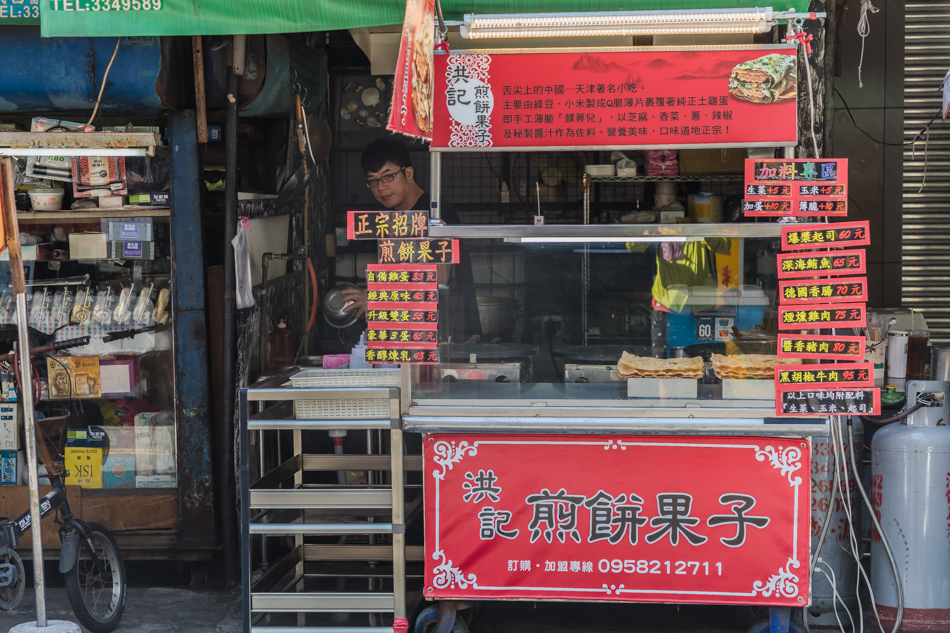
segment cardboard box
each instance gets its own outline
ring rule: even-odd
[[[111,448],[103,463],[102,470],[102,478],[103,488],[135,488],[135,450]]]
[[[69,234],[69,249],[70,259],[75,260],[86,260],[107,259],[107,234],[99,232],[79,232]]]
[[[17,451],[20,447],[20,439],[19,428],[20,424],[18,412],[18,404],[14,403],[2,402],[0,405],[0,450],[5,451]]]
[[[177,487],[177,479],[176,475],[144,475],[146,476],[135,475],[135,488],[173,488]]]
[[[135,425],[135,466],[137,487],[139,476],[168,475],[175,479],[176,473],[176,453],[175,430],[173,422],[173,415],[163,412],[137,414],[134,419]]]
[[[155,206],[167,207],[169,205],[170,197],[169,192],[150,192],[152,193],[137,194],[129,196],[129,203],[134,205]]]
[[[66,485],[77,485],[84,488],[103,488],[103,463],[107,439],[105,431],[99,427],[90,427],[85,429],[67,431],[67,442],[65,452],[65,464],[68,474],[65,481]]]
[[[164,223],[157,225],[153,224],[151,220],[140,219],[134,220],[108,221],[107,230],[108,239],[112,241],[153,241],[160,235],[167,235],[167,230],[161,227],[165,227],[168,225]]]
[[[134,453],[135,445],[135,431],[134,427],[124,426],[107,426],[103,428],[108,438],[108,445],[110,452],[127,450]]]
[[[684,175],[731,174],[743,174],[746,156],[744,148],[725,148],[723,149],[685,149],[679,151],[679,174]]]
[[[47,357],[48,382],[50,399],[90,398],[101,398],[101,386],[99,360],[98,356],[70,356],[68,357]]]
[[[674,224],[678,222],[678,220],[685,217],[685,211],[680,209],[681,210],[667,210],[665,211],[661,210],[659,214],[659,223],[664,224]]]
[[[13,486],[17,485],[18,471],[17,466],[18,462],[16,450],[2,450],[0,453],[0,486]]]
[[[117,259],[154,260],[156,255],[156,242],[150,241],[109,241],[108,246],[108,259]]]

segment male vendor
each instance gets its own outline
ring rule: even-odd
[[[414,178],[415,174],[409,151],[405,145],[395,140],[386,138],[372,142],[364,151],[361,157],[361,164],[366,176],[366,185],[380,204],[387,209],[395,211],[430,210],[430,200]],[[456,333],[458,339],[482,334],[474,289],[474,283],[470,260],[463,256],[459,264],[440,266],[440,284],[447,278],[450,287],[454,290],[447,313],[450,322],[448,331]],[[355,311],[360,318],[366,314],[365,290],[355,288],[343,290],[344,299],[353,302],[343,310],[349,312]],[[457,214],[443,203],[441,217],[448,224],[460,224]]]

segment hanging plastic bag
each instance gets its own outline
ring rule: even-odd
[[[252,285],[250,254],[245,231],[246,219],[242,219],[238,226],[236,235],[231,242],[234,250],[236,291],[236,305],[238,309],[251,308],[255,303]]]

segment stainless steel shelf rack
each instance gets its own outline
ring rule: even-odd
[[[400,412],[399,370],[310,370],[279,376],[240,390],[242,535],[244,633],[283,633],[290,630],[302,633],[382,633],[407,627],[406,559],[406,515],[421,513],[421,493],[406,503],[405,468],[421,470],[421,456],[405,458]],[[369,454],[305,454],[305,434],[342,430],[389,434],[389,453]],[[366,471],[372,475],[366,485],[313,483],[312,472]],[[308,614],[329,613],[318,626],[308,625]],[[353,625],[354,614],[371,614],[368,624]],[[422,560],[422,546],[407,548],[412,560]],[[292,455],[285,459],[280,452],[291,443]],[[252,460],[256,456],[253,469],[260,472],[256,481],[251,482]],[[288,378],[306,386],[289,387]],[[392,622],[384,623],[386,613],[392,613]],[[252,414],[251,405],[261,410]]]

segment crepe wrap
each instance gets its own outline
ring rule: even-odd
[[[796,57],[787,55],[772,54],[756,59],[741,63],[733,69],[729,82],[729,91],[735,97],[755,103],[766,104],[796,97],[797,84]]]

